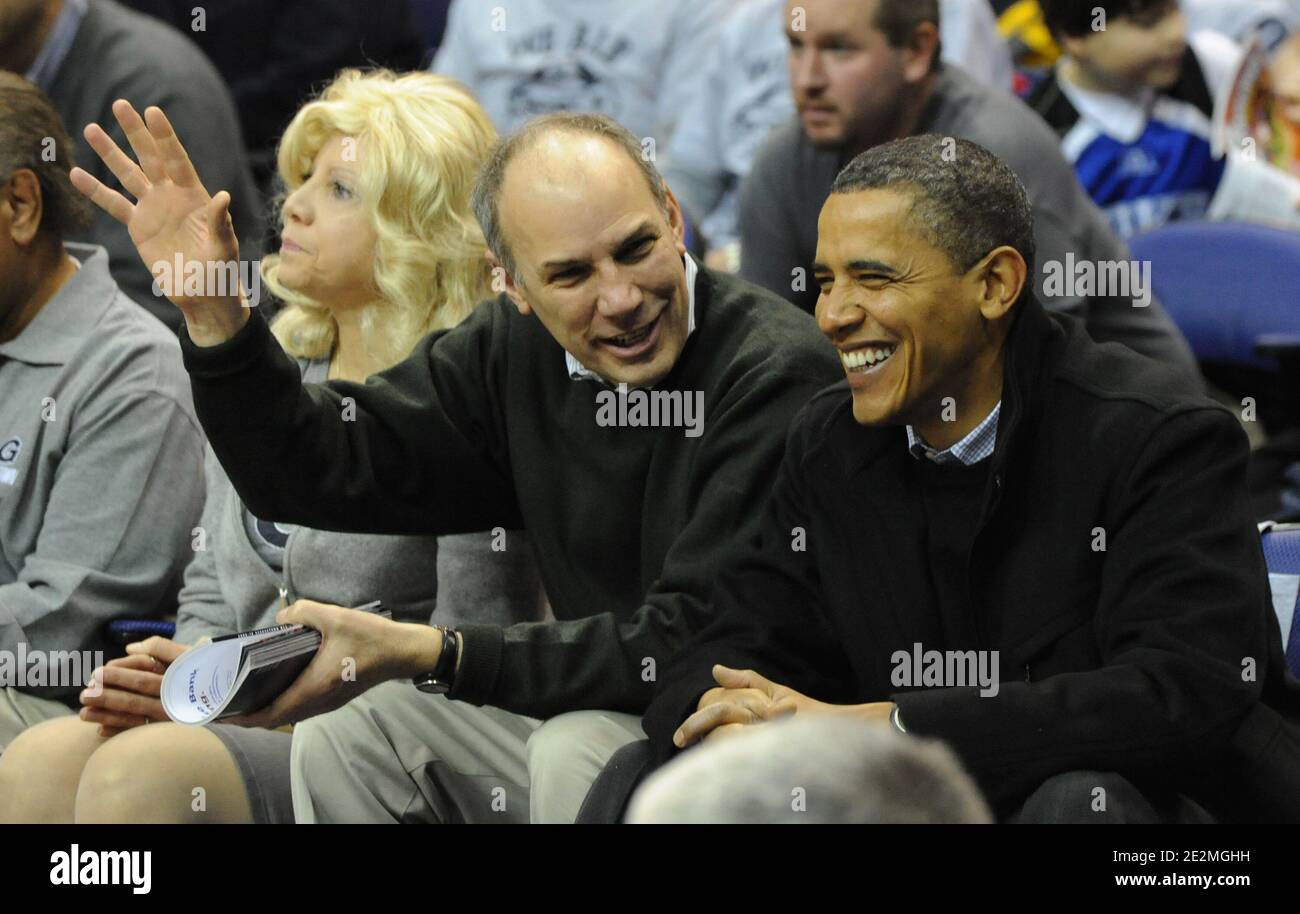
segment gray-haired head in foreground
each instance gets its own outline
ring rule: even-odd
[[[755,726],[734,736],[687,751],[650,777],[633,795],[627,817],[629,823],[812,823],[817,824],[956,823],[992,823],[992,814],[978,789],[947,746],[865,723],[825,717],[796,717]]]
[[[529,121],[515,132],[499,140],[480,169],[471,200],[471,204],[489,249],[518,283],[519,279],[516,261],[501,228],[499,216],[501,191],[507,167],[519,154],[530,148],[547,135],[556,132],[601,137],[621,148],[636,165],[646,181],[659,209],[667,216],[668,208],[665,184],[657,168],[636,136],[613,119],[603,115],[561,112],[540,116]]]
[[[1036,248],[1032,207],[1022,182],[1004,162],[980,145],[963,139],[927,134],[884,143],[858,155],[839,173],[830,192],[846,194],[879,188],[912,195],[914,202],[911,215],[919,233],[948,256],[961,272],[966,272],[990,252],[1003,244],[1016,249],[1026,261],[1028,277],[1033,277]],[[1027,282],[1022,297],[1032,291],[1032,282]]]

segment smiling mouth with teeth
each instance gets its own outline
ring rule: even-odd
[[[841,360],[845,370],[851,373],[865,373],[877,369],[893,355],[897,348],[896,346],[876,346],[840,352]]]
[[[653,330],[659,318],[657,316],[654,320],[637,330],[615,337],[606,338],[606,342],[614,346],[624,348],[633,346],[645,340]]]

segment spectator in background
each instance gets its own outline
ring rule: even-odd
[[[286,602],[302,597],[355,605],[380,598],[400,622],[505,624],[540,620],[539,584],[528,538],[522,531],[431,537],[350,534],[287,526],[255,517],[242,503],[214,454],[207,460],[207,497],[202,524],[209,543],[186,567],[175,639],[149,638],[103,672],[104,693],[83,699],[82,720],[62,719],[31,729],[0,761],[0,816],[18,821],[73,821],[89,821],[292,822],[289,733],[224,723],[198,728],[168,722],[157,695],[166,666],[197,640],[271,625]],[[286,250],[261,262],[268,283],[287,304],[272,329],[309,384],[337,378],[361,382],[407,354],[428,332],[458,324],[489,291],[489,274],[469,200],[474,176],[496,136],[482,108],[459,85],[431,74],[346,71],[292,122],[281,149],[282,177],[291,191],[284,204]],[[207,805],[194,811],[190,795],[196,771],[205,771]],[[344,136],[358,141],[353,163],[340,161]],[[410,198],[437,186],[436,206]]]
[[[718,36],[731,0],[513,0],[499,5],[472,0],[454,0],[444,40],[431,69],[460,80],[476,94],[501,132],[511,132],[536,115],[562,111],[600,113],[612,117],[644,142],[653,138],[655,154],[661,158],[668,148],[676,123],[696,90],[699,72],[716,53]]]
[[[742,0],[724,26],[716,50],[701,67],[695,89],[684,110],[666,156],[665,177],[708,243],[710,265],[735,272],[739,267],[738,189],[764,137],[795,114],[787,66],[789,43],[781,21],[785,13],[785,0]],[[1011,90],[1012,76],[1009,50],[999,34],[988,0],[942,0],[940,16],[942,59],[958,64],[992,87]]]
[[[990,824],[993,818],[977,787],[950,750],[937,741],[915,739],[857,721],[799,717],[744,731],[684,754],[653,774],[632,797],[626,821],[633,824]]]
[[[122,0],[128,6],[158,18],[190,37],[213,63],[226,82],[235,103],[255,180],[264,193],[270,192],[275,169],[275,149],[280,136],[302,103],[344,68],[367,66],[404,70],[419,68],[425,56],[409,0],[224,0],[197,8],[192,0]],[[185,112],[160,102],[181,123]]]
[[[103,181],[111,180],[109,170],[92,153],[80,130],[83,125],[97,121],[112,125],[111,104],[121,97],[139,105],[160,104],[174,110],[178,127],[195,140],[193,157],[207,179],[232,193],[236,233],[246,242],[245,257],[254,261],[259,253],[259,200],[247,165],[238,117],[221,76],[191,42],[171,28],[109,0],[0,0],[0,68],[24,74],[46,92],[75,136],[74,161]],[[174,330],[180,322],[174,308],[153,292],[153,278],[136,253],[125,227],[97,210],[89,228],[68,237],[105,247],[111,273],[121,290]],[[123,146],[124,138],[113,125],[113,137]]]
[[[148,616],[174,608],[175,582],[191,555],[190,536],[202,508],[203,442],[175,337],[126,298],[113,282],[103,248],[63,242],[87,220],[86,206],[69,182],[71,143],[49,99],[34,85],[11,73],[0,72],[0,649],[11,658],[53,651],[108,651],[103,624],[121,615]],[[35,670],[16,671],[11,663],[1,667],[16,680],[0,683],[0,753],[24,729],[49,718],[68,715],[92,667],[78,670],[81,681],[68,681],[69,670],[47,663],[37,677]]]
[[[957,67],[937,61],[938,5],[934,0],[793,0],[807,12],[805,32],[787,31],[791,44],[790,67],[798,116],[772,134],[760,150],[740,194],[741,275],[811,312],[818,296],[810,271],[817,242],[817,217],[838,171],[857,153],[893,138],[926,133],[973,140],[1003,158],[1024,182],[1034,205],[1040,264],[1128,262],[1130,254],[1083,191],[1060,151],[1057,138],[1029,108],[1006,92],[989,89]],[[1188,346],[1157,301],[1136,307],[1134,295],[1104,294],[1067,284],[1054,295],[1045,295],[1045,271],[1032,279],[1047,307],[1082,316],[1095,340],[1119,342],[1181,370],[1189,385],[1200,386],[1199,370]]]
[[[1224,173],[1225,160],[1211,155],[1211,134],[1216,90],[1226,87],[1241,50],[1221,34],[1205,30],[1189,36],[1176,0],[1044,0],[1045,20],[1065,54],[1026,100],[1061,137],[1061,149],[1087,193],[1105,213],[1115,233],[1124,238],[1150,231],[1171,221],[1204,219]],[[1104,29],[1095,28],[1104,13]]]
[[[1274,49],[1300,26],[1300,0],[1181,0],[1180,6],[1186,18],[1189,34],[1195,34],[1204,30],[1215,31],[1243,47],[1257,35],[1267,49]],[[1016,64],[1016,92],[1022,97],[1027,97],[1040,80],[1047,75],[1060,57],[1060,49],[1046,23],[1039,0],[993,0],[1000,29],[1007,38]],[[1211,93],[1218,93],[1223,87],[1210,84]]]

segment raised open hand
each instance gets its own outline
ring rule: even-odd
[[[137,202],[132,204],[124,195],[108,187],[80,167],[72,169],[71,183],[95,204],[126,226],[139,254],[157,280],[167,298],[180,308],[192,325],[239,327],[245,318],[240,302],[237,278],[238,243],[228,211],[231,195],[221,190],[214,198],[208,194],[164,112],[159,107],[147,107],[143,119],[128,101],[118,99],[112,109],[140,163],[135,163],[98,124],[89,124],[83,132],[89,144]],[[202,264],[202,281],[183,282],[187,272],[199,273],[193,264]],[[231,264],[229,269],[214,269],[208,265]],[[182,265],[181,271],[174,270],[178,255]]]

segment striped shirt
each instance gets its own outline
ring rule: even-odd
[[[987,417],[970,433],[947,449],[937,450],[929,446],[911,425],[906,426],[910,453],[918,459],[924,457],[937,464],[950,464],[956,462],[969,466],[987,458],[992,455],[994,449],[1001,404],[1000,400]]]

